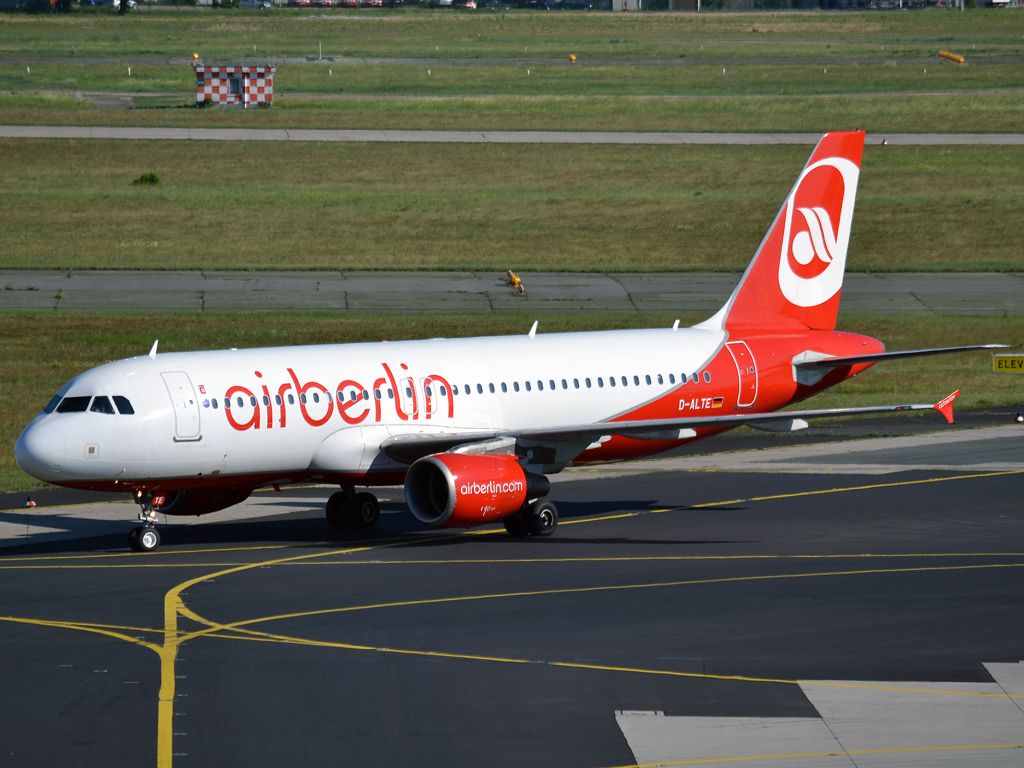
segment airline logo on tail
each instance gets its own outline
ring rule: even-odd
[[[799,307],[815,307],[831,299],[841,289],[853,215],[859,169],[856,164],[843,157],[829,157],[814,163],[804,169],[786,202],[784,234],[781,257],[779,261],[779,286],[786,300]]]

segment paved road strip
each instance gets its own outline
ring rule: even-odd
[[[0,126],[0,138],[41,138],[76,139],[236,141],[274,141],[475,143],[626,144],[765,145],[791,144],[798,145],[814,145],[820,137],[820,133],[718,133],[493,131],[364,130],[249,129],[74,126],[9,126]],[[1024,134],[869,134],[865,141],[869,144],[910,145],[1024,145]]]

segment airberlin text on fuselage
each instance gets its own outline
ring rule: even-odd
[[[298,408],[298,413],[307,424],[316,427],[326,425],[335,413],[347,424],[356,425],[366,421],[372,413],[374,422],[382,422],[385,397],[393,405],[398,419],[405,421],[441,415],[442,406],[447,404],[447,418],[454,416],[454,400],[451,386],[445,378],[435,374],[424,377],[418,384],[407,374],[408,366],[401,364],[398,379],[387,364],[382,364],[383,376],[375,379],[369,391],[361,382],[350,379],[341,380],[332,390],[314,379],[303,383],[293,368],[286,368],[287,379],[277,387],[263,383],[264,375],[259,371],[253,371],[258,382],[253,388],[233,384],[224,394],[224,413],[229,424],[236,430],[283,428],[288,426],[289,408]],[[240,396],[243,401],[242,407],[255,403],[252,414],[245,422],[236,419],[232,407]],[[318,403],[322,394],[327,408],[321,416],[310,414],[311,399]],[[402,403],[401,392],[406,392],[406,406]],[[388,393],[380,391],[385,386]]]

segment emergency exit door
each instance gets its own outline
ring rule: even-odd
[[[161,374],[173,405],[175,420],[175,441],[193,441],[201,439],[200,430],[200,414],[198,401],[192,384],[187,374],[183,372],[165,372]]]
[[[756,363],[751,352],[744,341],[728,342],[726,346],[733,358],[737,368],[739,385],[739,389],[737,401],[737,408],[748,408],[754,406],[758,387]]]

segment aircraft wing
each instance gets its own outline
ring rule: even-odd
[[[652,420],[605,422],[546,428],[486,432],[400,435],[389,438],[381,444],[381,449],[393,460],[409,463],[428,455],[469,446],[485,447],[489,440],[501,448],[494,452],[506,452],[519,439],[541,442],[591,442],[605,436],[619,436],[650,440],[676,440],[694,436],[693,430],[700,428],[730,427],[749,425],[763,428],[767,424],[836,417],[937,409],[949,423],[953,423],[952,404],[960,394],[958,390],[935,404],[907,404],[794,411],[737,413],[715,416]]]
[[[898,351],[843,357],[828,357],[812,360],[804,360],[793,362],[794,368],[815,369],[832,368],[850,365],[879,362],[890,360],[982,350],[1001,349],[1011,346],[1004,344],[985,344],[953,347]]]

